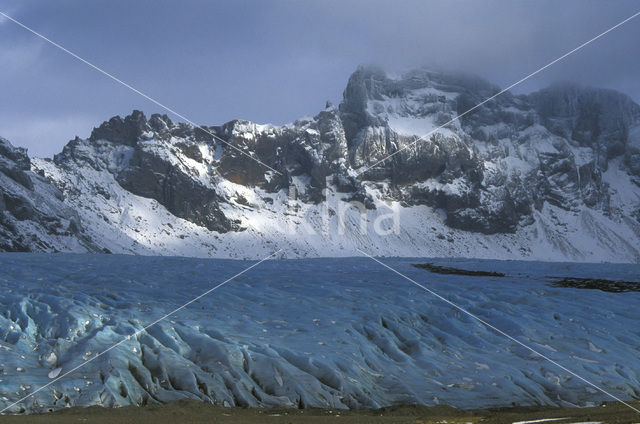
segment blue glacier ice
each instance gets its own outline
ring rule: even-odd
[[[367,258],[324,259],[272,260],[260,265],[7,410],[11,412],[33,412],[53,410],[69,406],[106,406],[139,405],[188,398],[199,399],[221,405],[363,408],[412,403],[431,405],[442,403],[467,408],[518,404],[593,405],[611,398]],[[6,407],[207,290],[246,268],[251,261],[105,255],[40,254],[0,254],[0,408]],[[640,398],[640,292],[617,293],[550,286],[548,276],[595,277],[636,282],[640,275],[640,265],[584,264],[451,259],[431,259],[439,265],[505,272],[507,277],[475,277],[436,274],[410,266],[425,259],[388,259],[384,262],[625,401]]]

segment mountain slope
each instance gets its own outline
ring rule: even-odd
[[[33,251],[56,252],[61,251],[82,252],[99,250],[99,247],[84,236],[79,216],[72,207],[64,203],[62,193],[44,178],[30,170],[31,163],[25,149],[13,147],[7,140],[0,137],[0,251]]]
[[[96,128],[88,139],[73,139],[54,160],[33,159],[33,169],[44,175],[64,193],[64,202],[78,213],[88,238],[102,249],[120,253],[256,258],[282,247],[288,256],[354,256],[357,247],[378,255],[415,256],[459,256],[590,261],[639,261],[640,249],[640,107],[622,93],[567,84],[553,86],[527,96],[505,94],[429,135],[425,140],[415,141],[500,90],[477,77],[419,69],[393,79],[376,68],[359,68],[350,78],[340,107],[329,106],[316,115],[284,126],[263,125],[237,120],[202,130],[156,114],[147,119],[139,110],[124,118],[115,117]],[[273,172],[247,156],[253,156],[279,172]],[[368,169],[391,153],[395,156]]]

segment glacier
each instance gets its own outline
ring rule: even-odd
[[[227,406],[365,408],[402,404],[446,404],[466,408],[540,404],[584,407],[610,400],[606,395],[380,266],[368,258],[280,259],[265,262],[213,292],[6,410],[13,413],[36,413],[72,406],[101,405],[107,407],[150,404],[190,398]],[[241,260],[117,255],[2,253],[0,263],[0,408],[5,408],[183,304],[255,263]],[[438,258],[428,260],[442,266],[502,272],[506,277],[477,277],[435,274],[412,266],[425,258],[384,258],[384,262],[623,400],[640,399],[640,316],[638,292],[619,293],[551,286],[549,277],[588,277],[637,282],[640,266],[633,264],[584,264]]]

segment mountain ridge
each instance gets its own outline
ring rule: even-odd
[[[510,259],[640,261],[640,107],[622,92],[559,83],[529,95],[504,94],[456,120],[465,111],[500,91],[499,87],[475,76],[418,69],[394,79],[378,68],[361,66],[349,79],[339,107],[328,106],[313,117],[280,126],[260,125],[239,119],[202,129],[173,121],[166,115],[134,112],[124,118],[114,117],[95,128],[88,139],[74,138],[52,160],[32,159],[32,173],[44,177],[64,195],[64,204],[77,211],[88,251],[254,258],[276,247],[288,249],[292,256],[343,256],[359,247],[375,254],[401,256],[467,256]],[[279,172],[271,171],[247,156],[252,156]],[[367,168],[392,154],[390,158],[372,169]],[[426,141],[415,140],[435,129]]]

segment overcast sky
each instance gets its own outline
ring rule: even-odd
[[[395,72],[424,65],[476,73],[503,87],[508,85],[640,10],[640,1],[443,1],[421,0],[304,1],[98,0],[0,0],[1,10],[200,124],[214,125],[236,118],[279,124],[317,113],[328,99],[338,104],[348,77],[359,64],[376,64]],[[0,135],[28,149],[31,156],[49,156],[58,152],[67,141],[77,135],[87,138],[92,128],[113,115],[126,115],[133,109],[142,109],[147,115],[163,110],[0,16]],[[522,85],[515,92],[529,92],[560,79],[619,89],[640,102],[640,16]]]

